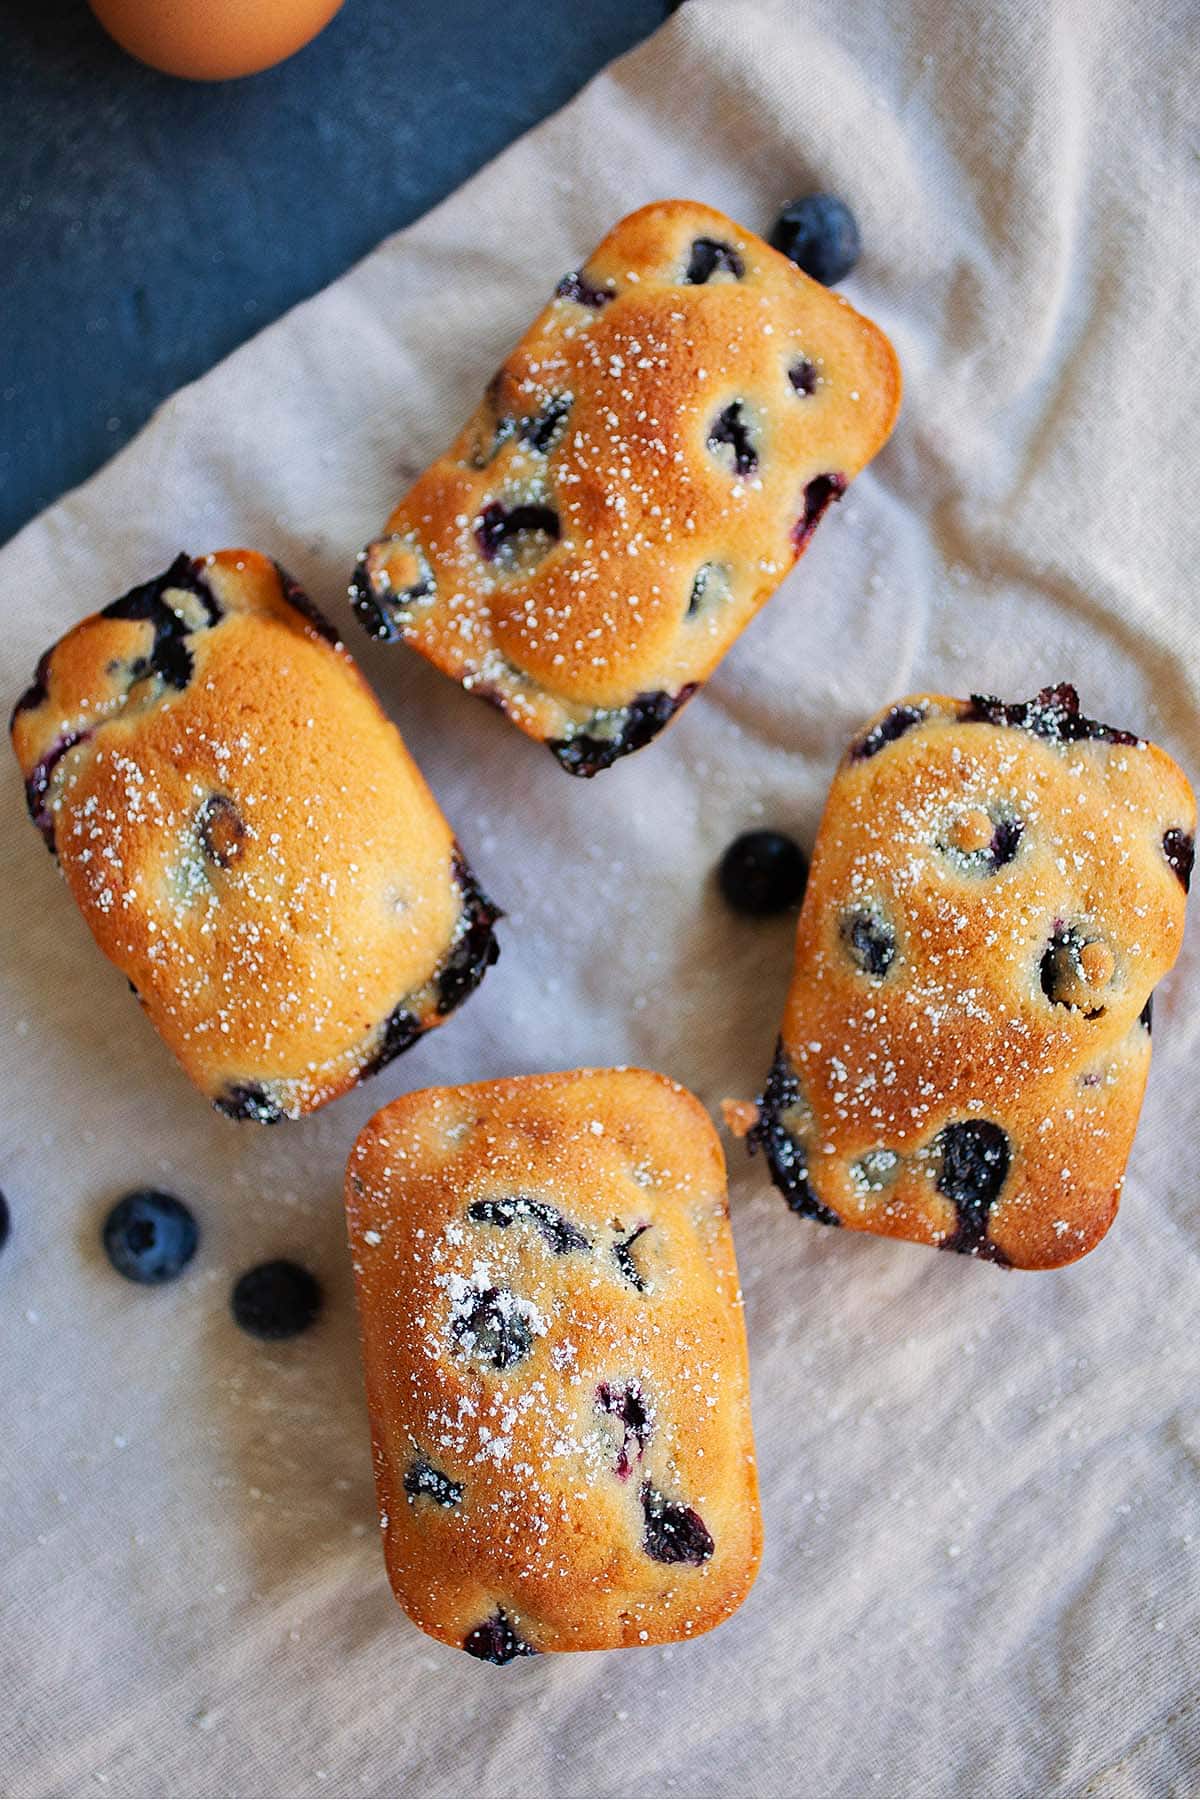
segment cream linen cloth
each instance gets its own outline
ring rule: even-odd
[[[15,766],[3,760],[0,853],[3,996],[0,1177],[16,1221],[1,1263],[0,1782],[17,1795],[801,1795],[1188,1794],[1200,1782],[1197,1247],[1197,936],[1159,997],[1151,1084],[1118,1226],[1081,1266],[1038,1277],[836,1232],[793,1218],[741,1146],[730,1145],[735,1225],[747,1300],[767,1545],[759,1584],[733,1621],[691,1645],[486,1667],[420,1636],[390,1598],[378,1544],[339,1179],[353,1136],[371,1112],[404,1088],[588,1063],[639,1063],[671,1072],[709,1103],[754,1092],[767,1071],[789,972],[792,921],[740,922],[716,898],[713,862],[739,828],[770,822],[811,841],[836,757],[860,720],[887,699],[920,688],[1018,698],[1070,677],[1093,713],[1150,734],[1200,774],[1196,457],[1200,383],[1198,64],[1193,7],[1097,0],[689,2],[665,27],[440,208],[175,398],[107,470],[29,527],[0,557],[3,693],[14,698],[53,636],[184,549],[250,544],[276,554],[343,625],[489,888],[508,910],[502,961],[464,1012],[358,1093],[304,1123],[264,1130],[223,1121],[193,1092],[92,943],[24,814]],[[630,207],[682,193],[765,229],[782,201],[822,185],[852,200],[867,250],[846,291],[894,336],[908,390],[897,434],[700,697],[653,747],[585,785],[409,653],[369,647],[343,603],[351,562],[415,471],[451,437],[552,285]],[[96,1243],[103,1209],[128,1186],[175,1188],[197,1208],[204,1242],[188,1276],[160,1292],[122,1283]],[[280,1253],[311,1263],[329,1294],[318,1329],[274,1349],[240,1335],[226,1304],[237,1271]]]

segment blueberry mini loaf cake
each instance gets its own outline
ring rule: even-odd
[[[853,743],[832,785],[798,929],[794,972],[775,1064],[750,1133],[793,1210],[826,1223],[918,1241],[1020,1267],[1049,1268],[1074,1261],[1098,1243],[1115,1216],[1150,1060],[1151,994],[1178,954],[1193,854],[1195,805],[1187,780],[1169,756],[1149,743],[1083,716],[1074,689],[1061,685],[1024,704],[917,695],[880,714]]]
[[[686,1639],[717,1625],[742,1603],[757,1572],[761,1534],[750,1418],[745,1338],[720,1144],[698,1101],[662,1076],[627,1069],[574,1072],[408,1094],[385,1108],[366,1126],[349,1159],[346,1185],[387,1568],[398,1599],[422,1630],[496,1664],[536,1652],[594,1649]]]
[[[899,370],[890,344],[874,325],[754,235],[708,207],[674,200],[647,207],[620,222],[579,272],[571,273],[491,382],[481,408],[449,450],[423,474],[359,561],[351,593],[359,619],[376,637],[405,639],[444,672],[497,705],[529,736],[544,741],[570,772],[587,777],[649,741],[698,687],[791,568],[825,510],[888,438],[899,402]]]
[[[492,928],[497,913],[474,883],[442,815],[399,737],[333,633],[290,579],[260,554],[238,549],[195,560],[181,555],[168,571],[80,623],[46,654],[11,723],[31,811],[99,945],[127,976],[146,1011],[187,1072],[218,1109],[234,1117],[269,1122],[310,1112],[380,1066],[445,1016],[471,991],[497,953]]]

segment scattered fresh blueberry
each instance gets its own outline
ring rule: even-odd
[[[939,1135],[940,1166],[936,1180],[937,1190],[954,1203],[958,1216],[958,1230],[942,1244],[942,1248],[1002,1261],[1002,1254],[987,1242],[988,1217],[1008,1175],[1011,1159],[1009,1137],[999,1125],[987,1120],[972,1119],[946,1126]]]
[[[550,1203],[519,1195],[471,1202],[466,1214],[472,1222],[490,1224],[506,1228],[521,1218],[529,1218],[555,1255],[590,1249],[590,1241],[583,1232]]]
[[[744,263],[742,258],[732,246],[721,241],[706,237],[701,237],[694,240],[691,247],[685,278],[685,285],[702,285],[707,283],[717,271],[724,270],[739,280],[744,274]]]
[[[535,1648],[522,1640],[513,1629],[503,1609],[499,1607],[493,1617],[473,1629],[464,1640],[463,1647],[470,1656],[497,1665],[506,1665],[516,1658],[537,1655]]]
[[[1195,858],[1195,844],[1191,835],[1178,828],[1171,828],[1164,835],[1162,841],[1163,854],[1180,881],[1186,893],[1189,889]]]
[[[452,1327],[455,1336],[466,1351],[500,1371],[506,1370],[529,1356],[533,1343],[533,1331],[530,1323],[510,1289],[490,1287],[477,1292],[468,1311],[453,1318]]]
[[[651,1558],[662,1563],[701,1565],[712,1556],[716,1545],[699,1515],[681,1502],[669,1500],[647,1481],[642,1487],[640,1496],[645,1522],[643,1547]]]
[[[726,447],[731,451],[731,461],[734,474],[742,476],[752,473],[758,465],[758,457],[749,426],[743,415],[743,401],[735,400],[724,408],[710,426],[707,439],[708,447],[715,453]]]
[[[11,1215],[9,1206],[4,1194],[0,1191],[0,1250],[4,1247],[10,1234],[11,1226]]]
[[[404,1489],[409,1498],[415,1500],[421,1497],[428,1497],[440,1507],[453,1508],[461,1503],[465,1484],[455,1481],[440,1470],[425,1461],[419,1460],[410,1465],[404,1475]]]
[[[320,1285],[308,1270],[290,1260],[278,1259],[251,1268],[238,1279],[232,1291],[231,1305],[235,1323],[248,1334],[269,1341],[285,1340],[302,1332],[314,1322],[322,1306],[323,1297]]]
[[[791,260],[806,274],[826,286],[834,286],[849,274],[859,259],[861,248],[860,234],[854,215],[844,201],[830,193],[815,193],[795,200],[782,210],[772,230],[769,242]]]
[[[880,979],[886,976],[894,961],[897,948],[895,932],[876,907],[858,906],[848,910],[842,917],[841,934],[852,958],[863,972]]]
[[[1144,1027],[1148,1034],[1152,1032],[1153,1010],[1153,993],[1150,994],[1139,1016],[1139,1023]]]
[[[115,1269],[127,1279],[144,1284],[156,1284],[172,1280],[182,1273],[197,1249],[198,1228],[191,1210],[176,1197],[156,1190],[136,1190],[119,1199],[106,1217],[102,1230],[103,1247]]]
[[[647,1284],[638,1267],[632,1253],[633,1246],[642,1235],[650,1229],[650,1224],[644,1223],[634,1229],[626,1238],[615,1243],[613,1247],[613,1255],[622,1277],[639,1292],[646,1292]]]
[[[718,870],[718,881],[722,895],[733,910],[752,916],[771,916],[797,905],[803,897],[808,875],[807,859],[799,845],[786,833],[763,829],[745,832],[734,839],[723,854]]]

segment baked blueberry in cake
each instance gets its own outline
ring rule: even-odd
[[[748,1135],[793,1211],[829,1224],[904,1238],[1019,1267],[1053,1269],[1093,1249],[1115,1217],[1149,1068],[1151,995],[1180,949],[1195,830],[1195,804],[1187,779],[1167,754],[1136,735],[1089,719],[1065,683],[1021,704],[920,694],[890,707],[862,728],[835,776],[817,843],[797,936],[793,978],[774,1064]],[[731,1105],[733,1128],[749,1121]]]
[[[479,889],[416,766],[343,647],[294,582],[264,555],[239,549],[197,559],[181,556],[165,573],[84,620],[47,653],[13,715],[12,740],[25,777],[29,808],[100,947],[125,974],[147,1013],[196,1084],[228,1116],[266,1123],[311,1112],[396,1055],[460,1004],[496,957],[495,909]]]
[[[718,212],[689,202],[668,200],[623,219],[579,270],[563,278],[548,305],[493,378],[479,410],[450,448],[420,477],[359,561],[350,592],[359,620],[375,637],[404,640],[466,688],[494,703],[527,735],[545,742],[569,772],[588,777],[650,741],[697,689],[804,550],[823,512],[887,440],[899,404],[900,377],[892,346],[875,326],[757,237]]]
[[[538,1653],[686,1640],[720,1623],[742,1603],[757,1572],[761,1536],[742,1315],[720,1145],[706,1113],[688,1092],[659,1075],[628,1069],[588,1070],[410,1093],[381,1110],[363,1131],[348,1161],[346,1188],[386,1562],[396,1597],[423,1631],[494,1664]]]

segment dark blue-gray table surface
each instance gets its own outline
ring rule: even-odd
[[[290,306],[322,287],[389,233],[421,215],[521,132],[566,101],[600,67],[656,28],[670,8],[665,0],[450,0],[434,8],[411,0],[351,0],[315,42],[273,71],[227,84],[194,84],[158,74],[129,59],[106,38],[81,0],[0,0],[0,289],[4,296],[0,336],[0,541],[99,465],[138,429],[158,403]]]

